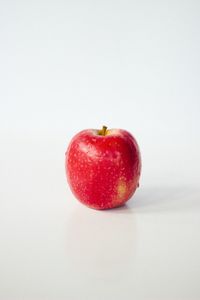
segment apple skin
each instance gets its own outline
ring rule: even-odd
[[[130,133],[125,130],[119,129],[114,129],[106,130],[106,135],[100,135],[101,131],[102,130],[88,129],[82,131],[75,135],[71,141],[65,154],[65,168],[68,182],[72,192],[78,200],[90,208],[102,210],[105,209],[109,209],[123,205],[126,201],[130,199],[139,185],[139,180],[141,172],[141,159],[139,147],[135,139]]]

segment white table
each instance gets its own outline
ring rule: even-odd
[[[199,283],[200,269],[200,243],[199,239],[200,217],[200,190],[197,186],[177,184],[173,186],[164,185],[158,181],[156,186],[150,179],[146,182],[141,180],[141,185],[134,197],[126,206],[116,209],[105,211],[96,211],[83,206],[74,198],[66,184],[64,169],[64,142],[60,139],[19,137],[9,142],[8,138],[3,141],[1,161],[1,178],[0,241],[0,298],[5,300],[16,299],[32,300],[57,299],[91,300],[110,299],[177,299],[197,299],[200,295]],[[143,168],[145,173],[145,164]]]

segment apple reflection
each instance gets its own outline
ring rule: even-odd
[[[81,276],[81,278],[95,277],[109,280],[122,278],[128,272],[130,275],[131,270],[129,269],[133,268],[136,252],[137,240],[136,221],[134,217],[134,213],[126,205],[116,209],[104,211],[96,211],[83,206],[78,206],[72,213],[67,225],[67,232],[66,251],[68,263],[68,267],[70,267],[72,276]]]

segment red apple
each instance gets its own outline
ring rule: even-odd
[[[120,129],[112,129],[108,130],[104,125],[101,130],[90,129],[81,131],[81,132],[74,136],[67,150],[65,164],[67,179],[70,187],[73,193],[76,197],[81,202],[91,208],[98,209],[108,209],[120,206],[130,199],[139,185],[139,181],[141,170],[141,159],[138,145],[134,137],[127,131]]]

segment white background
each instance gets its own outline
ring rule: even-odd
[[[199,0],[147,1],[110,0],[104,1],[44,1],[0,0],[0,300],[119,300],[123,299],[174,300],[200,300],[200,189],[199,185],[200,175],[200,6]],[[64,155],[67,145],[74,134],[85,128],[99,128],[104,124],[112,128],[125,128],[134,134],[141,148],[143,167],[140,188],[125,207],[108,211],[96,211],[88,209],[75,200],[66,183],[64,168]]]

